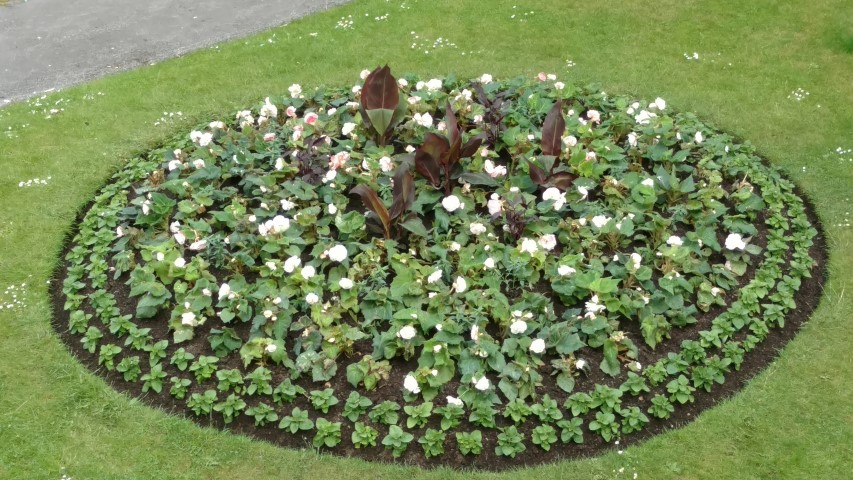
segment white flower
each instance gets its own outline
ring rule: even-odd
[[[637,134],[631,131],[628,135],[628,142],[630,146],[635,147],[637,146]]]
[[[421,391],[417,380],[412,374],[408,374],[404,379],[403,386],[407,391],[413,394],[417,394]]]
[[[581,359],[577,359],[575,362],[575,367],[577,370],[581,370],[585,367],[587,362],[585,360]]]
[[[407,79],[401,78],[399,79],[398,80],[398,85],[402,88],[407,87],[408,85]]]
[[[746,248],[746,244],[741,235],[734,233],[730,233],[727,237],[725,241],[725,245],[726,249],[731,250],[743,250]]]
[[[277,264],[273,261],[267,261],[265,264],[265,265],[268,269],[272,271],[276,271],[277,269]]]
[[[406,325],[399,329],[396,335],[400,338],[404,340],[408,341],[414,338],[417,332],[414,327],[410,325]]]
[[[518,248],[520,252],[524,253],[535,254],[538,250],[538,246],[536,241],[532,239],[526,237],[521,239],[521,243]]]
[[[428,113],[421,114],[419,113],[414,113],[413,119],[417,124],[428,128],[432,126],[433,120],[432,116]]]
[[[697,131],[694,137],[695,143],[699,144],[702,143],[703,139],[703,136],[701,131]]]
[[[356,128],[356,124],[351,122],[345,122],[342,128],[342,133],[345,137],[346,136],[350,135],[354,130]]]
[[[594,315],[598,313],[602,312],[606,310],[606,306],[599,303],[599,298],[597,294],[591,297],[590,301],[585,302],[585,307],[588,314]]]
[[[581,195],[581,199],[586,199],[588,198],[589,190],[587,187],[582,186],[578,186],[577,189],[578,191]]]
[[[218,299],[220,300],[224,298],[229,296],[232,292],[231,291],[230,285],[227,283],[223,283],[220,287],[218,293]]]
[[[259,112],[261,116],[276,118],[278,114],[278,110],[276,106],[270,102],[270,98],[266,96],[264,105],[261,108]]]
[[[510,326],[510,330],[512,334],[519,335],[525,333],[528,327],[527,323],[523,320],[519,319],[513,322]]]
[[[462,277],[461,276],[457,276],[453,283],[452,287],[456,293],[463,293],[467,288],[467,284],[466,280]]]
[[[657,116],[655,113],[652,113],[645,110],[642,110],[639,114],[635,116],[635,122],[642,125],[646,125],[650,123],[651,119]]]
[[[484,262],[484,269],[491,269],[495,268],[495,262],[494,258],[490,257],[488,257]]]
[[[600,112],[596,110],[591,109],[587,111],[587,118],[593,123],[599,123],[601,122],[600,117]]]
[[[298,84],[292,84],[288,89],[289,92],[292,98],[296,98],[299,97],[302,92],[302,87]]]
[[[427,90],[432,92],[437,91],[441,89],[443,85],[442,81],[439,79],[430,79],[430,80],[426,82],[426,84]]]
[[[339,281],[339,285],[341,289],[346,290],[352,289],[354,285],[354,283],[351,279],[347,278],[341,278]]]
[[[327,212],[331,215],[335,215],[338,211],[338,210],[337,206],[332,203],[329,203],[327,207]]]
[[[271,353],[269,354],[276,352],[277,348],[277,346],[276,345],[271,343],[272,344],[268,344],[265,348],[266,353]]]
[[[633,270],[636,270],[640,268],[642,260],[642,256],[635,252],[630,254],[630,259],[633,265]]]
[[[189,247],[190,250],[197,251],[203,250],[207,247],[206,246],[207,243],[205,239],[194,241]]]
[[[531,344],[529,348],[532,353],[537,354],[541,354],[545,351],[546,347],[544,339],[536,338]]]
[[[578,144],[578,139],[575,137],[571,135],[568,136],[563,138],[562,140],[565,145],[569,147],[573,147]]]
[[[502,202],[499,195],[496,193],[492,193],[490,199],[487,203],[487,205],[490,215],[497,215],[501,213],[503,208],[502,206]]]
[[[450,250],[454,252],[458,252],[461,248],[461,246],[458,242],[454,241],[450,243]]]
[[[427,279],[427,283],[430,284],[434,283],[438,281],[442,278],[442,272],[441,270],[437,270],[433,272],[433,273],[429,275]]]
[[[658,96],[653,103],[648,106],[651,108],[656,108],[659,110],[665,110],[666,108],[666,104],[665,100],[659,97]]]
[[[474,324],[471,328],[470,335],[471,340],[475,342],[479,342],[479,335],[480,337],[479,329],[478,325]]]
[[[480,77],[480,82],[485,84],[490,83],[493,81],[493,77],[489,74],[485,73]]]
[[[717,287],[712,287],[710,291],[710,292],[713,297],[717,297],[722,291],[723,290]]]
[[[562,276],[568,276],[573,274],[576,273],[576,269],[570,266],[564,265],[559,265],[557,269],[558,274]]]
[[[182,325],[189,326],[197,326],[196,315],[192,312],[184,312],[181,316],[181,321]]]
[[[284,159],[281,157],[280,157],[276,159],[275,165],[275,169],[278,170],[282,170],[284,166]]]
[[[316,271],[314,267],[310,265],[306,266],[301,269],[301,276],[306,280],[311,278],[316,275]]]
[[[442,205],[447,212],[452,212],[462,207],[463,205],[460,200],[456,195],[451,195],[446,197],[442,201]]]
[[[650,187],[654,187],[654,179],[650,178],[645,178],[641,183],[642,185]]]
[[[451,396],[447,396],[446,399],[448,405],[452,405],[461,407],[465,405],[464,404],[462,400],[456,397]]]
[[[287,258],[284,263],[283,268],[286,273],[292,273],[295,269],[301,265],[301,258],[294,256]]]
[[[162,252],[157,252],[155,255],[155,259],[158,261],[163,261],[165,258],[165,254]]]
[[[555,211],[560,209],[566,203],[565,193],[560,191],[557,187],[550,187],[543,192],[542,197],[543,201],[554,201],[553,207]]]
[[[369,76],[370,72],[369,70],[365,69],[360,72],[360,77],[363,81],[364,80]]]
[[[482,391],[487,391],[490,387],[490,381],[484,376],[476,379],[476,377],[472,378],[472,382],[477,390]]]
[[[344,245],[338,244],[328,250],[328,255],[331,260],[337,262],[341,262],[347,258],[348,254],[347,249]]]
[[[469,229],[472,235],[478,236],[486,232],[487,230],[486,226],[484,224],[477,222],[475,222],[470,224]]]
[[[683,241],[679,236],[673,235],[668,238],[666,242],[668,245],[675,246],[681,246],[683,245]]]
[[[168,170],[171,171],[182,167],[183,163],[179,160],[175,159],[177,160],[172,160],[168,162]]]
[[[507,175],[507,168],[501,165],[497,167],[492,160],[487,159],[484,163],[484,170],[489,176],[493,178],[502,177]]]
[[[389,172],[394,169],[393,163],[390,157],[386,156],[382,156],[379,161],[380,169],[384,172]]]
[[[268,319],[272,317],[273,315],[273,311],[269,309],[265,310],[264,309],[263,316]]]
[[[592,222],[595,227],[600,229],[604,227],[611,219],[612,218],[602,215],[598,215],[594,217],[593,216]]]
[[[538,244],[542,249],[546,251],[550,251],[554,249],[557,245],[557,241],[555,235],[551,234],[547,234],[542,236],[538,240]]]
[[[305,300],[309,305],[313,305],[319,302],[319,298],[318,295],[312,292],[313,293],[308,293],[305,298]]]
[[[174,265],[178,268],[184,268],[186,264],[186,262],[184,258],[183,257],[179,257],[174,261]]]
[[[565,88],[565,84],[562,82],[555,82],[554,85],[555,89],[559,90],[563,90]]]

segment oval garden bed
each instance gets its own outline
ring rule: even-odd
[[[814,219],[795,187],[745,144],[705,126],[692,115],[672,113],[661,98],[651,103],[566,84],[544,75],[512,81],[394,78],[387,67],[364,73],[356,88],[304,91],[297,85],[226,122],[214,121],[128,163],[82,214],[55,281],[56,326],[76,354],[119,388],[195,419],[294,447],[313,446],[336,454],[428,465],[474,466],[493,469],[589,454],[681,424],[736,389],[773,357],[817,304],[825,257]]]

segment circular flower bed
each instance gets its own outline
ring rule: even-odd
[[[793,332],[789,321],[800,297],[820,291],[810,272],[821,262],[817,232],[792,184],[754,155],[751,147],[706,127],[691,114],[673,114],[661,98],[649,103],[556,81],[552,76],[497,82],[487,75],[475,80],[394,78],[387,67],[365,72],[356,88],[304,91],[298,85],[227,122],[215,121],[129,163],[93,201],[67,251],[56,296],[69,343],[110,378],[123,378],[131,392],[147,392],[155,403],[287,445],[311,445],[337,453],[426,464],[472,465],[495,468],[593,452],[621,439],[630,441],[684,420],[740,385],[731,378],[756,370]]]

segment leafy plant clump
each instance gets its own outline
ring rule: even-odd
[[[245,422],[323,449],[352,448],[398,457],[440,459],[448,453],[495,459],[563,451],[585,441],[612,442],[666,418],[716,388],[796,306],[794,295],[815,264],[809,253],[816,233],[792,184],[754,155],[752,148],[706,126],[690,114],[672,113],[662,98],[648,103],[548,78],[495,81],[487,74],[475,80],[395,78],[387,66],[365,73],[356,88],[319,88],[309,93],[297,85],[228,121],[212,121],[127,165],[95,199],[68,251],[62,289],[71,332],[98,363],[151,395],[170,396],[198,417],[216,417],[226,424]]]

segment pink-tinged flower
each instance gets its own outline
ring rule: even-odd
[[[539,246],[543,248],[543,250],[550,251],[554,249],[557,245],[557,241],[555,235],[551,234],[547,234],[540,237],[538,241]]]
[[[317,121],[318,120],[318,116],[315,112],[310,112],[305,114],[304,119],[305,122],[310,125],[314,125]]]
[[[596,110],[588,110],[587,113],[587,117],[591,122],[596,123],[601,123],[600,114],[600,112]]]
[[[335,170],[339,168],[343,168],[346,164],[350,157],[349,153],[345,151],[341,151],[333,155],[330,160],[329,165],[329,169]]]
[[[296,118],[296,108],[292,106],[288,106],[285,111],[285,112],[287,116],[292,118]]]
[[[503,205],[499,195],[496,193],[492,193],[489,201],[488,199],[487,205],[490,215],[497,215],[501,213],[503,208]]]
[[[537,76],[538,80],[543,82],[547,80],[547,76],[545,72],[539,72]]]
[[[264,138],[263,136],[264,141],[269,142],[275,140],[276,136],[276,134],[271,132],[269,133],[264,134]]]

